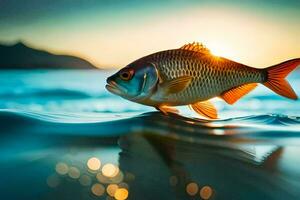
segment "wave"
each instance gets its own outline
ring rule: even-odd
[[[189,118],[177,115],[164,115],[158,112],[150,112],[141,114],[119,115],[106,113],[91,115],[60,114],[31,112],[19,110],[10,110],[4,109],[0,111],[0,128],[3,134],[23,134],[46,135],[92,137],[116,137],[127,134],[138,133],[152,133],[163,136],[174,137],[185,140],[196,142],[200,142],[205,138],[215,138],[215,140],[222,138],[223,143],[227,139],[239,138],[240,140],[259,139],[300,138],[300,118],[280,115],[260,115],[235,118],[214,121],[201,119]]]
[[[0,93],[0,97],[2,100],[5,99],[11,99],[15,100],[17,98],[39,98],[37,99],[44,98],[42,99],[48,98],[46,99],[53,98],[59,98],[70,99],[70,98],[74,99],[91,98],[91,97],[100,98],[108,97],[110,95],[109,94],[102,92],[104,93],[97,94],[97,95],[77,90],[65,89],[47,89],[43,90],[39,89],[37,90],[33,90],[21,92],[9,92],[11,91],[6,92],[2,92]]]
[[[158,112],[121,115],[103,113],[99,114],[77,114],[33,112],[22,110],[7,110],[0,110],[1,149],[4,168],[14,166],[19,167],[20,163],[26,163],[25,174],[23,169],[14,171],[15,175],[13,183],[19,183],[20,175],[43,173],[39,169],[50,169],[53,174],[53,168],[48,167],[49,162],[54,168],[58,162],[70,163],[81,170],[86,168],[86,161],[97,152],[104,160],[106,155],[110,160],[112,156],[111,150],[115,148],[120,170],[124,172],[130,172],[137,178],[130,184],[130,195],[142,199],[145,192],[141,192],[140,186],[147,183],[147,188],[153,188],[152,186],[163,188],[161,193],[155,193],[150,199],[158,199],[162,196],[169,197],[172,193],[168,192],[170,176],[180,180],[175,187],[184,188],[191,181],[210,185],[217,193],[230,199],[234,198],[230,189],[239,186],[238,190],[244,192],[257,190],[259,192],[249,194],[252,200],[256,198],[260,199],[272,194],[270,191],[277,191],[276,197],[284,196],[294,200],[298,195],[298,185],[293,184],[298,177],[298,168],[289,167],[299,163],[297,155],[299,151],[293,144],[300,145],[300,118],[281,115],[259,115],[212,121],[185,117],[177,115],[164,115]],[[57,191],[69,189],[70,185],[64,182]],[[234,180],[228,183],[224,189],[223,180]],[[181,189],[182,197],[186,197],[185,189]],[[281,190],[284,184],[288,186],[286,191]],[[112,147],[107,151],[103,151],[107,146]],[[270,179],[274,182],[270,190]],[[153,177],[153,171],[158,172]],[[260,188],[268,188],[261,191]],[[119,148],[115,147],[118,142]],[[79,184],[72,179],[73,183]],[[54,159],[57,163],[52,163]]]

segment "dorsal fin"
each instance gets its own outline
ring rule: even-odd
[[[257,85],[257,83],[249,83],[251,84],[246,84],[239,86],[236,87],[224,92],[221,94],[221,98],[225,100],[228,104],[233,104],[242,97],[247,94],[254,89]]]
[[[186,44],[179,49],[182,49],[192,51],[198,52],[206,54],[211,54],[209,49],[205,47],[202,43],[194,42],[192,43]]]

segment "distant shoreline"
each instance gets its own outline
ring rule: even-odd
[[[0,44],[0,70],[7,69],[22,69],[26,70],[37,69],[51,69],[55,70],[60,69],[102,69],[97,67],[88,61],[78,57],[70,55],[61,55],[53,54],[49,52],[42,50],[32,48],[21,42],[12,45]]]

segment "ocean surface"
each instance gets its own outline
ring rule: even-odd
[[[262,85],[231,107],[219,99],[212,99],[218,109],[220,119],[215,121],[200,119],[191,111],[184,107],[180,107],[181,115],[162,115],[153,108],[133,103],[108,93],[105,89],[106,78],[115,71],[87,70],[47,70],[15,71],[0,71],[0,189],[1,199],[131,199],[135,200],[158,199],[300,199],[300,100],[294,101],[279,96]],[[298,95],[300,95],[300,70],[291,73],[288,79]]]

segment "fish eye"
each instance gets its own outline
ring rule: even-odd
[[[119,75],[121,79],[127,81],[131,79],[132,79],[132,78],[134,74],[134,70],[132,69],[128,69],[130,70],[125,70],[121,71]]]

